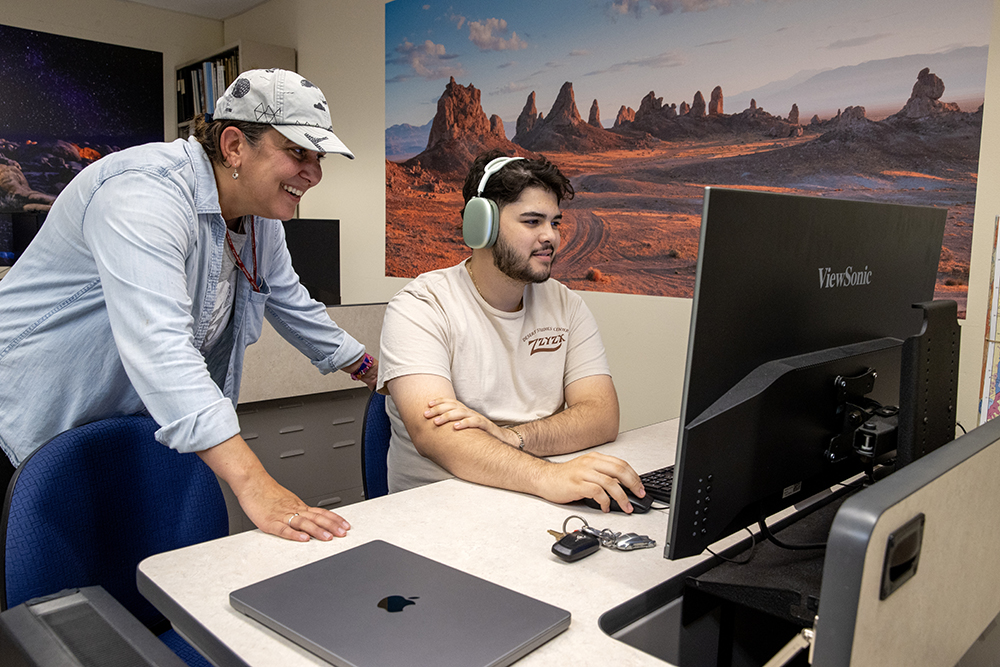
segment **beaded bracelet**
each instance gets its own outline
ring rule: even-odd
[[[358,381],[370,370],[374,363],[374,359],[369,353],[365,353],[361,360],[361,364],[357,371],[350,374],[350,377],[354,380]]]

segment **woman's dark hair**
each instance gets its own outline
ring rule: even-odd
[[[491,175],[481,196],[493,200],[500,208],[517,200],[527,187],[540,187],[553,193],[559,202],[573,198],[575,191],[568,178],[563,175],[556,166],[543,157],[537,159],[523,159],[509,162],[499,171]],[[502,150],[494,149],[479,155],[474,161],[463,186],[463,196],[466,203],[478,194],[478,188],[487,164],[496,158],[508,156]]]
[[[233,120],[216,120],[206,121],[203,114],[195,117],[194,135],[205,151],[211,162],[220,164],[224,164],[221,153],[220,143],[222,131],[229,127],[234,127],[240,130],[246,138],[251,147],[256,147],[266,132],[271,126],[267,124]]]

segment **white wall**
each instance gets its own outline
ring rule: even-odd
[[[987,331],[986,323],[996,218],[1000,213],[1000,119],[1000,0],[994,0],[986,92],[973,232],[972,256],[967,318],[963,324],[958,418],[969,430],[978,423],[978,401],[982,382],[984,346]]]
[[[384,59],[384,0],[272,0],[242,15],[222,23],[115,0],[5,0],[0,7],[0,23],[164,52],[166,125],[172,129],[175,114],[171,87],[173,67],[243,38],[296,48],[299,71],[322,88],[330,103],[336,131],[358,157],[353,161],[332,157],[326,161],[324,181],[306,197],[301,207],[302,216],[339,218],[342,223],[342,291],[345,304],[386,301],[407,281],[384,276]],[[582,292],[599,323],[622,402],[622,428],[631,428],[678,416],[691,301],[666,298]],[[1000,49],[993,49],[989,63],[967,320],[964,324],[959,417],[969,428],[976,423],[994,220],[1000,209],[1000,112]],[[992,43],[1000,45],[1000,12],[994,11]]]
[[[303,199],[299,213],[304,217],[327,217],[341,219],[341,287],[344,304],[387,301],[407,280],[385,278],[384,65],[384,4],[378,0],[273,0],[225,23],[226,42],[248,39],[293,47],[297,52],[299,73],[318,85],[326,94],[337,135],[355,152],[356,160],[330,155],[324,163],[324,180]]]

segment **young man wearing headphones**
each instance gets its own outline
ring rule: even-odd
[[[395,295],[388,305],[382,331],[378,389],[389,394],[387,409],[393,429],[388,459],[390,491],[403,490],[454,476],[474,482],[533,494],[559,504],[592,497],[606,512],[613,497],[625,511],[631,511],[623,486],[640,498],[645,494],[637,474],[624,460],[592,451],[564,463],[552,463],[541,457],[578,451],[615,440],[619,427],[619,404],[595,320],[580,297],[549,276],[560,245],[561,200],[573,197],[572,184],[549,161],[507,157],[498,150],[477,157],[464,184],[463,239],[473,249],[471,258],[453,267],[422,274]]]

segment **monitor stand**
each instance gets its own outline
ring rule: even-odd
[[[727,556],[731,560],[687,580],[681,614],[682,638],[679,649],[680,665],[699,664],[705,657],[705,636],[717,637],[718,664],[763,664],[803,628],[812,628],[819,605],[825,549],[793,550],[781,548],[765,540],[742,552]],[[845,489],[838,493],[833,493],[796,515],[793,521],[774,533],[784,543],[794,545],[825,543],[837,510],[854,489]],[[698,639],[689,645],[683,640],[685,636]]]
[[[680,665],[697,664],[705,657],[705,636],[718,636],[718,664],[743,664],[746,657],[753,656],[746,664],[763,664],[803,628],[814,628],[819,603],[826,549],[788,550],[765,540],[739,554],[727,554],[728,560],[687,580],[681,611],[681,638],[679,653]],[[898,445],[897,469],[954,439],[959,332],[954,301],[937,301],[913,305],[925,311],[922,332],[907,339],[903,347],[900,383],[899,437],[891,440]],[[790,545],[825,544],[839,506],[857,490],[845,487],[787,518],[775,532],[781,542]],[[685,642],[684,637],[697,637],[697,642]]]
[[[790,550],[779,547],[758,536],[763,541],[703,574],[690,578],[687,585],[695,590],[750,607],[805,627],[812,626],[818,605],[825,549]],[[822,506],[783,529],[777,535],[783,542],[794,545],[824,543],[828,536],[835,514],[848,494],[837,497],[831,496]]]

